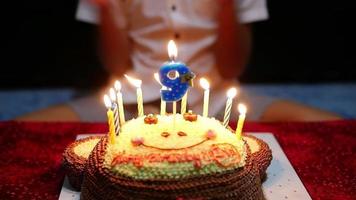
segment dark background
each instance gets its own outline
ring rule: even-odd
[[[355,33],[352,29],[355,24],[355,7],[351,1],[312,1],[295,1],[269,0],[268,4],[270,17],[268,21],[256,23],[253,28],[254,40],[254,50],[249,66],[241,78],[242,82],[253,83],[296,83],[343,82],[356,81],[356,59],[354,55]],[[95,26],[79,22],[74,19],[77,1],[64,0],[60,1],[26,1],[15,2],[19,5],[4,6],[2,9],[7,16],[3,17],[5,23],[1,45],[3,56],[0,73],[0,89],[47,87],[81,87],[100,86],[105,80],[107,75],[101,66],[96,50],[95,33]]]

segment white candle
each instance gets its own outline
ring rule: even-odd
[[[176,107],[176,101],[173,101],[173,115],[177,114],[176,113],[177,108],[176,110],[177,105]]]
[[[174,104],[172,104],[173,108],[173,129],[175,132],[176,118],[176,101],[171,102]]]
[[[121,91],[121,83],[119,81],[115,81],[114,87],[116,91],[117,102],[118,106],[120,122],[121,127],[125,122],[125,116],[124,112],[123,99]]]
[[[116,135],[118,135],[120,130],[119,120],[119,116],[118,107],[116,103],[115,104],[116,100],[116,96],[115,92],[113,88],[110,88],[109,92],[110,98],[112,102],[113,111],[114,115],[114,121],[115,131]]]
[[[237,126],[235,133],[238,140],[241,140],[242,138],[242,136],[241,136],[244,123],[246,116],[247,109],[245,105],[243,104],[239,104],[238,106],[238,110],[240,114],[238,119]]]
[[[203,117],[207,117],[208,116],[209,100],[209,91],[210,85],[208,81],[204,78],[201,78],[200,80],[200,84],[201,86],[204,90],[204,94],[203,111]]]
[[[160,111],[160,115],[165,115],[166,113],[166,103],[161,97]],[[154,77],[157,82],[161,85],[162,85],[159,78],[159,74],[158,73],[154,73]]]
[[[226,127],[227,127],[230,119],[231,110],[232,106],[233,98],[236,96],[237,92],[236,88],[230,88],[227,92],[227,98],[228,96],[227,100],[225,110],[223,121],[223,126]]]
[[[136,88],[137,101],[138,109],[138,116],[140,117],[144,115],[143,104],[143,98],[142,91],[141,87],[142,81],[138,79],[135,79],[125,74],[125,76],[131,84],[135,86]]]
[[[183,97],[181,101],[181,114],[182,114],[186,113],[187,103],[188,90]]]

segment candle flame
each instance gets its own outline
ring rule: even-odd
[[[133,78],[125,74],[124,76],[125,76],[130,83],[131,84],[138,88],[141,87],[142,81],[138,79]]]
[[[116,94],[114,89],[112,88],[110,88],[109,93],[111,101],[116,101]]]
[[[239,105],[238,103],[238,110],[240,114],[246,114],[247,110],[247,108],[244,104],[240,103]]]
[[[230,98],[234,98],[235,97],[237,93],[237,89],[235,88],[230,88],[227,92],[227,97]]]
[[[112,105],[111,101],[108,95],[104,95],[104,103],[107,109],[109,109],[113,106]]]
[[[115,81],[114,86],[115,90],[120,91],[122,86],[121,85],[120,81],[116,80],[118,81]]]
[[[174,61],[177,57],[178,53],[177,47],[174,41],[172,40],[170,40],[167,47],[168,47],[168,54],[170,59]]]
[[[202,88],[206,90],[210,88],[210,85],[208,81],[206,81],[208,80],[204,78],[200,78],[200,84]]]

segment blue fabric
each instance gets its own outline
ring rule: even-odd
[[[70,89],[54,89],[48,90],[50,89],[43,90],[37,89],[39,90],[24,90],[4,91],[0,91],[0,120],[10,120],[16,117],[39,109],[48,107],[49,105],[53,105],[63,103],[68,101],[75,96],[75,92]]]
[[[351,83],[349,84],[332,84],[302,85],[298,84],[292,85],[243,85],[241,89],[252,93],[262,95],[272,96],[278,98],[291,99],[313,106],[334,112],[340,114],[346,118],[356,118],[356,83]],[[10,120],[17,116],[56,104],[67,102],[75,96],[76,92],[70,89],[58,89],[54,90],[27,90],[5,91],[0,91],[0,120]]]
[[[356,83],[346,83],[344,84],[307,84],[271,85],[247,85],[243,88],[251,92],[257,93],[261,95],[269,95],[278,98],[289,99],[293,100],[309,105],[326,110],[337,113],[347,119],[356,119]]]

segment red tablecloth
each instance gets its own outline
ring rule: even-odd
[[[105,124],[73,123],[34,123],[0,122],[0,199],[42,199],[58,199],[64,175],[61,165],[61,156],[65,146],[74,140],[77,134],[105,132],[107,128]],[[356,199],[356,121],[339,121],[335,122],[305,123],[246,123],[245,131],[266,131],[274,133],[290,161],[313,199]]]

